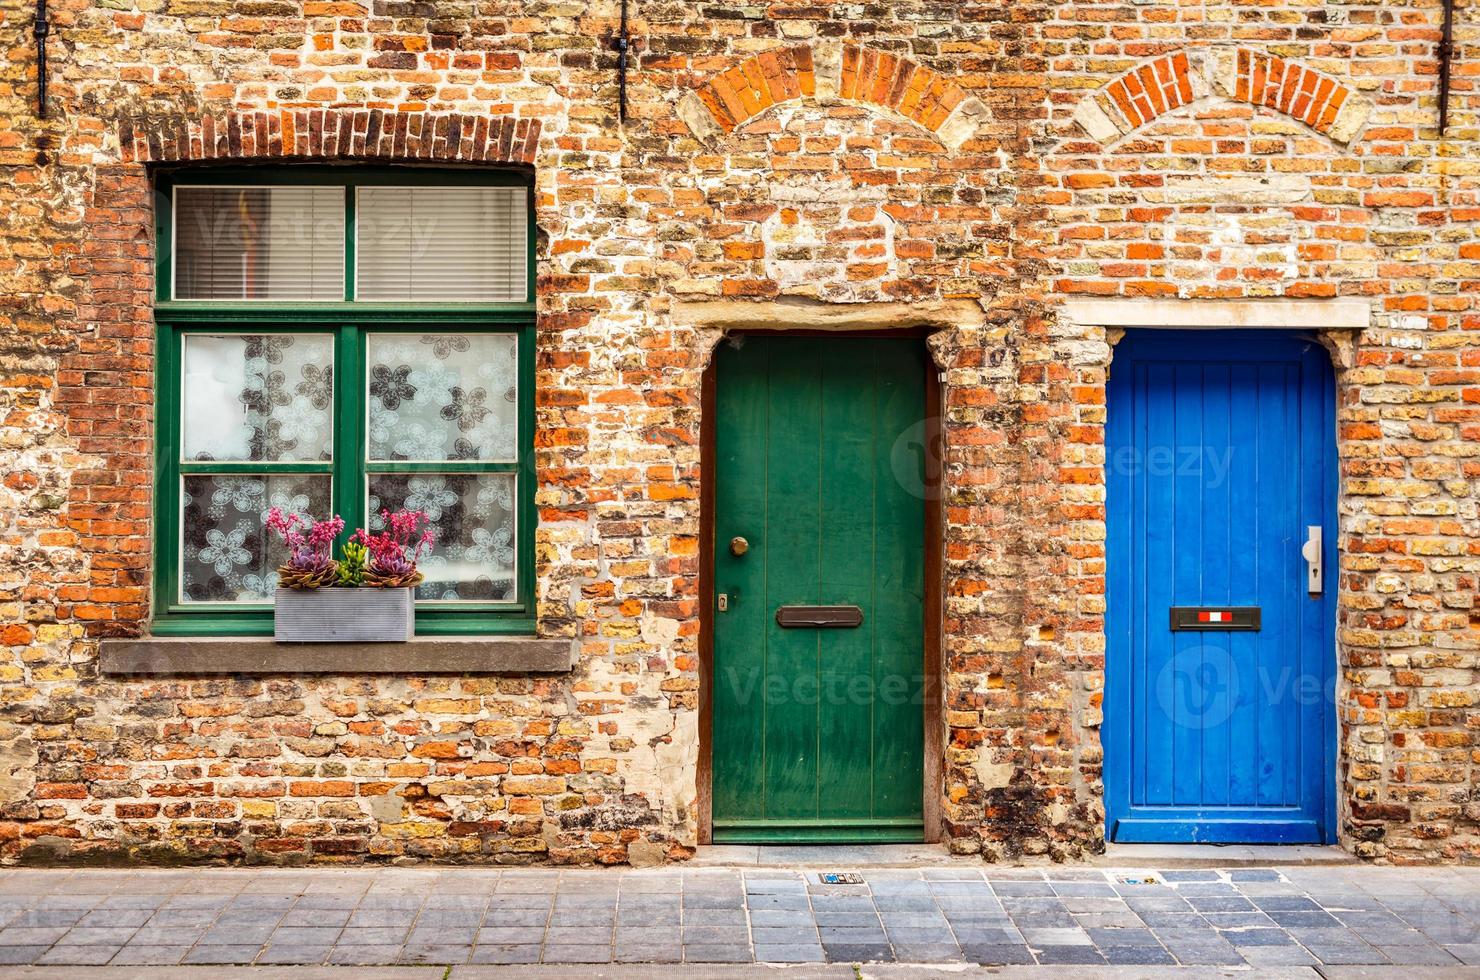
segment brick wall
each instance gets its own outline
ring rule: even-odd
[[[628,126],[616,124],[615,3],[198,1],[187,10],[136,0],[53,0],[52,119],[36,121],[34,63],[22,42],[0,70],[0,630],[0,847],[3,858],[343,861],[402,858],[641,862],[687,855],[697,836],[699,385],[716,334],[679,316],[680,303],[717,299],[831,303],[977,301],[984,316],[931,338],[946,387],[944,814],[949,847],[962,853],[1079,855],[1102,846],[1098,726],[1103,657],[1103,392],[1111,338],[1054,313],[1062,296],[1365,298],[1374,312],[1342,369],[1341,770],[1343,843],[1366,856],[1395,861],[1462,860],[1477,854],[1474,756],[1480,418],[1480,182],[1475,9],[1463,3],[1450,139],[1436,139],[1432,53],[1440,13],[1433,3],[984,4],[636,4]],[[533,166],[539,222],[538,594],[541,633],[577,640],[581,661],[571,676],[119,680],[97,674],[98,640],[147,628],[152,444],[151,161],[238,158],[468,161]],[[18,31],[31,13],[15,4],[0,13]]]

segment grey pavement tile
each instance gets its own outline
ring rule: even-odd
[[[107,964],[123,947],[110,945],[68,945],[66,946],[53,946],[35,961],[37,965],[46,966],[70,965],[75,966],[99,966]]]
[[[617,944],[613,956],[614,962],[625,963],[677,963],[683,961],[683,948],[678,942],[656,943]]]
[[[1136,913],[1137,917],[1148,926],[1155,928],[1197,929],[1210,930],[1214,927],[1198,914],[1188,911],[1156,911],[1149,910]]]
[[[1176,961],[1172,955],[1159,945],[1118,945],[1114,946],[1101,947],[1100,951],[1107,963],[1113,966],[1119,965],[1128,966],[1144,966],[1175,965]]]
[[[475,946],[469,962],[473,964],[534,964],[540,961],[541,946],[537,944],[495,944]]]
[[[1473,943],[1469,944],[1458,944],[1444,945],[1444,949],[1462,963],[1469,965],[1480,966],[1480,943]]]
[[[1255,904],[1247,899],[1240,896],[1189,896],[1188,903],[1199,912],[1206,913],[1257,912]]]
[[[1197,966],[1226,965],[1240,965],[1246,962],[1236,949],[1226,942],[1182,942],[1163,939],[1163,945],[1182,965]]]
[[[958,926],[953,929],[957,941],[963,945],[969,944],[980,945],[1015,945],[1022,944],[1024,940],[1022,933],[1014,928],[1003,929],[985,928],[963,928]]]
[[[8,945],[0,944],[0,965],[20,965],[32,963],[51,948],[47,945]]]
[[[1074,929],[1079,928],[1079,924],[1073,915],[1063,911],[1063,913],[1032,913],[1013,916],[1011,922],[1018,928],[1051,928]]]
[[[885,932],[881,929],[874,930],[866,929],[851,929],[847,928],[835,929],[823,928],[819,930],[820,940],[824,945],[862,945],[887,944],[889,940]]]
[[[854,928],[880,925],[881,920],[876,913],[842,912],[835,913],[817,913],[812,917],[819,927],[850,927]]]
[[[217,910],[209,909],[181,908],[177,909],[163,908],[153,914],[147,925],[157,927],[207,927],[214,922],[218,914]]]
[[[1090,935],[1082,929],[1037,928],[1023,927],[1021,932],[1028,945],[1034,949],[1046,946],[1093,945]]]
[[[26,909],[13,916],[7,924],[7,928],[43,928],[70,927],[76,924],[89,911],[85,909]]]
[[[1078,945],[1053,945],[1033,948],[1039,965],[1104,965],[1106,961],[1099,951],[1092,946]]]
[[[994,880],[991,884],[992,891],[1002,897],[1051,897],[1055,895],[1055,888],[1046,881],[998,881]]]
[[[1275,924],[1264,912],[1214,912],[1204,913],[1203,918],[1217,929],[1275,928]]]
[[[1379,944],[1375,948],[1394,964],[1405,965],[1434,965],[1457,966],[1458,960],[1443,948],[1436,946],[1384,946]]]
[[[1297,945],[1280,945],[1274,946],[1243,947],[1239,950],[1250,966],[1259,967],[1313,966],[1319,962],[1309,952]]]
[[[752,941],[758,945],[816,944],[819,940],[819,931],[814,927],[797,925],[784,927],[756,927],[751,930]],[[619,943],[623,938],[623,932],[619,929],[618,936]],[[642,941],[652,941],[650,936]]]
[[[1146,928],[1091,928],[1086,930],[1092,942],[1100,947],[1123,945],[1136,946],[1156,945],[1157,941],[1151,930]]]
[[[268,909],[280,911],[284,911],[294,904],[297,895],[273,894],[240,894],[231,900],[226,909],[231,910],[254,909]]]
[[[45,945],[49,946],[57,941],[71,929],[67,926],[52,926],[48,927],[8,927],[0,931],[0,947],[16,945]]]
[[[1157,875],[1164,881],[1177,883],[1190,882],[1218,882],[1222,880],[1222,876],[1216,870],[1204,869],[1175,869],[1159,871]]]
[[[354,912],[346,924],[348,928],[362,928],[404,926],[409,927],[417,917],[417,910],[400,908],[367,908],[361,907]]]
[[[1235,947],[1295,945],[1295,941],[1288,933],[1280,929],[1268,928],[1221,930],[1221,937]]]
[[[483,923],[486,927],[536,926],[543,928],[549,920],[550,912],[546,909],[504,909],[490,910],[485,916]]]
[[[324,962],[332,948],[328,946],[272,944],[260,953],[256,961],[257,965],[317,965]]]
[[[589,945],[602,942],[610,943],[614,932],[610,929],[599,929],[570,927],[558,928],[551,927],[546,930],[545,943],[555,945]]]
[[[1080,898],[1116,899],[1116,891],[1103,881],[1097,883],[1085,882],[1053,882],[1053,890],[1061,899]]]
[[[603,909],[592,908],[574,909],[561,909],[557,907],[550,916],[549,924],[553,927],[609,927],[615,922],[616,912],[615,908]]]
[[[544,946],[543,962],[575,964],[582,963],[607,963],[612,960],[613,950],[610,944],[557,944]]]
[[[800,923],[814,924],[812,916],[808,912],[785,911],[757,911],[750,914],[750,922],[752,926],[788,926]]]
[[[198,945],[188,952],[182,962],[187,965],[220,965],[251,964],[262,950],[261,944],[242,944],[240,945]]]
[[[57,941],[57,945],[105,945],[120,946],[128,942],[138,927],[104,928],[87,928],[78,926],[70,930]]]
[[[402,946],[410,929],[403,927],[378,927],[376,928],[346,928],[342,930],[336,944],[338,947],[355,946]]]
[[[1076,913],[1075,919],[1079,926],[1086,929],[1099,928],[1142,928],[1147,924],[1137,915],[1128,911],[1106,912]]]
[[[522,944],[531,943],[538,944],[543,941],[545,930],[543,926],[486,926],[479,930],[475,938],[478,944]]]
[[[395,945],[339,945],[330,950],[327,962],[331,965],[385,965],[397,962],[402,946],[396,943]]]
[[[122,947],[109,962],[110,966],[133,965],[146,965],[171,966],[179,964],[191,947],[180,945],[129,945]]]
[[[1337,919],[1323,910],[1309,911],[1289,911],[1271,910],[1266,913],[1275,923],[1283,927],[1322,928],[1338,928],[1341,924]]]
[[[896,942],[893,947],[896,961],[902,963],[957,963],[965,961],[965,956],[960,947],[953,942]]]
[[[810,907],[807,895],[774,894],[752,895],[747,896],[746,906],[753,910],[773,910],[777,909],[800,910],[805,910]]]
[[[1023,965],[1035,963],[1032,953],[1025,945],[1011,944],[963,944],[961,948],[964,956],[967,961],[987,966],[1012,965]]]
[[[1252,900],[1262,909],[1269,912],[1280,911],[1321,911],[1320,905],[1308,897],[1301,895],[1273,895],[1256,897]]]
[[[955,945],[956,939],[952,931],[943,924],[938,927],[904,927],[887,929],[888,940],[896,945],[946,944]]]
[[[1432,943],[1432,939],[1424,933],[1409,929],[1363,929],[1353,931],[1367,942],[1374,945],[1393,946],[1405,945],[1410,946],[1428,945]]]
[[[193,946],[205,932],[205,927],[177,927],[167,926],[161,927],[150,924],[136,931],[130,939],[128,945],[176,946],[174,945]]]
[[[755,962],[800,963],[823,962],[825,958],[821,944],[770,944],[764,945],[757,943],[754,948]]]
[[[894,962],[893,949],[886,943],[829,943],[824,940],[823,947],[828,962]]]
[[[145,924],[153,914],[153,910],[148,908],[109,908],[90,911],[75,924],[79,927],[90,928],[113,928],[132,927],[136,928]]]
[[[245,925],[240,924],[223,926],[218,923],[207,930],[198,941],[198,945],[213,946],[236,946],[252,944],[260,946],[269,940],[275,928],[275,924]]]
[[[408,943],[402,950],[397,962],[404,964],[419,964],[452,965],[466,963],[469,959],[473,949],[471,943],[466,945],[456,944],[416,944]]]
[[[1369,946],[1358,947],[1353,946],[1324,947],[1307,945],[1307,949],[1325,965],[1381,965],[1389,962],[1381,952]]]
[[[1271,869],[1231,869],[1227,875],[1232,882],[1253,882],[1280,881],[1282,877],[1279,871]]]
[[[270,937],[269,942],[274,945],[301,946],[331,946],[336,942],[342,930],[338,927],[327,927],[323,928],[290,926],[277,928]]]
[[[442,926],[424,927],[419,924],[411,932],[405,941],[409,945],[461,945],[472,946],[480,930],[475,926],[446,927]]]

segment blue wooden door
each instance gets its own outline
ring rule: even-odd
[[[1336,488],[1333,376],[1327,352],[1312,339],[1268,331],[1147,331],[1130,331],[1116,348],[1108,384],[1107,435],[1108,607],[1104,747],[1108,839],[1123,842],[1313,843],[1334,840],[1334,597],[1337,577],[1333,512]],[[1316,592],[1302,548],[1314,530],[1320,529],[1323,580]]]

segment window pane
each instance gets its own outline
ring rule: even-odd
[[[328,187],[178,187],[175,192],[175,278],[173,296],[182,299],[279,299],[343,301],[345,288],[344,229],[344,188]]]
[[[374,474],[369,479],[369,508],[372,530],[381,529],[380,511],[406,509],[424,511],[438,534],[429,556],[424,554],[419,564],[426,578],[416,593],[418,600],[511,601],[516,598],[514,498],[516,484],[514,474],[481,474],[461,475],[439,474]]]
[[[238,476],[189,475],[182,478],[182,543],[180,589],[182,602],[269,602],[276,585],[276,569],[286,558],[286,549],[276,534],[265,530],[265,516],[272,506],[310,518],[324,518],[330,514],[330,479],[327,475],[286,474]]]
[[[333,338],[322,334],[267,334],[218,336],[190,334],[182,339],[182,452],[186,460],[306,461],[332,458]]]
[[[510,334],[381,334],[370,334],[367,346],[368,430],[369,455],[372,460],[480,460],[513,462],[517,457],[518,405],[517,338]]]
[[[451,301],[524,302],[527,297],[528,188],[516,187],[362,187],[358,189],[356,297],[361,300],[430,303]]]

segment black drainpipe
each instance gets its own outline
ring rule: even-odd
[[[37,0],[36,15],[33,30],[36,48],[38,89],[37,102],[37,118],[47,119],[47,54],[46,45],[50,29],[47,14],[46,0]]]

